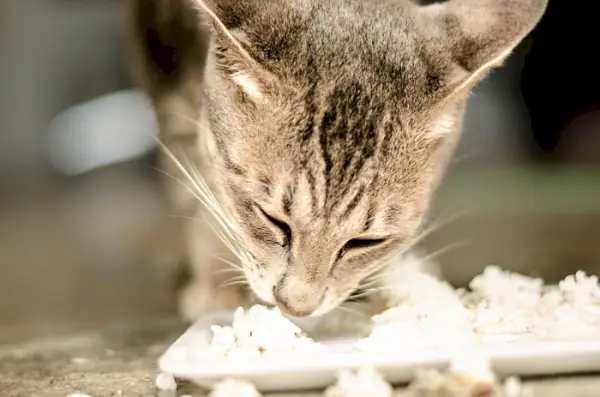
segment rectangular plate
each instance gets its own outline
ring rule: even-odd
[[[226,360],[190,360],[186,357],[190,345],[197,345],[199,341],[210,341],[211,334],[210,325],[230,325],[233,317],[231,312],[217,312],[203,318],[188,329],[159,359],[159,369],[181,379],[186,379],[207,388],[228,377],[233,377],[253,382],[260,391],[293,391],[325,388],[335,382],[337,373],[340,369],[355,369],[362,366],[372,366],[378,369],[387,381],[393,384],[410,382],[418,368],[446,369],[453,355],[447,350],[435,349],[413,350],[401,355],[397,353],[367,353],[353,349],[351,340],[323,340],[327,352],[315,358],[283,356],[240,361]],[[490,358],[494,371],[499,377],[512,376],[553,375],[600,371],[600,340],[547,341],[524,340],[516,342],[501,342],[476,346]]]

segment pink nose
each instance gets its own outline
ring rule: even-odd
[[[326,288],[305,277],[299,277],[296,275],[285,275],[273,288],[273,295],[278,306],[282,312],[297,317],[306,317],[314,313],[320,307],[325,295]]]
[[[276,303],[278,307],[283,313],[296,317],[306,317],[312,314],[313,310],[300,310],[292,308],[286,299],[282,299],[280,295],[275,292],[275,297]]]

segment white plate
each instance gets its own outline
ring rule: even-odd
[[[159,359],[159,369],[181,379],[189,380],[207,388],[227,377],[234,377],[252,382],[261,391],[292,391],[324,388],[335,381],[337,372],[341,369],[353,369],[367,365],[376,367],[388,382],[393,384],[410,382],[418,368],[447,368],[452,356],[450,352],[437,349],[417,350],[403,355],[360,352],[352,348],[352,339],[322,341],[327,347],[327,353],[311,359],[291,356],[240,361],[208,359],[204,361],[187,359],[187,353],[190,345],[197,345],[199,341],[209,341],[211,336],[210,324],[229,325],[232,320],[232,312],[220,312],[206,317],[190,327]],[[479,346],[491,359],[494,372],[501,377],[510,376],[553,375],[600,371],[600,340],[579,340],[575,341],[526,341],[497,343]]]

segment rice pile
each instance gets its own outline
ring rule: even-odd
[[[473,312],[474,318],[473,323],[476,330],[485,335],[498,334],[518,334],[534,336],[538,339],[559,339],[582,338],[600,336],[600,290],[597,277],[587,275],[581,271],[567,277],[556,286],[544,286],[542,279],[535,279],[504,271],[496,267],[488,267],[483,274],[475,278],[469,285],[473,292],[464,295],[463,300],[466,306]]]
[[[495,266],[490,266],[470,282],[468,290],[455,290],[448,284],[430,275],[411,268],[398,271],[386,277],[385,296],[391,307],[380,314],[373,317],[370,335],[357,343],[361,350],[391,349],[389,341],[401,335],[401,342],[392,345],[402,351],[434,347],[441,348],[452,348],[471,344],[508,341],[523,339],[552,340],[600,337],[600,287],[597,276],[589,276],[581,271],[564,279],[557,285],[544,285],[543,280],[505,271]]]
[[[235,359],[253,358],[290,353],[301,354],[309,354],[322,351],[322,345],[305,336],[300,328],[282,315],[278,309],[269,309],[260,305],[255,305],[247,311],[239,307],[235,312],[232,325],[223,327],[215,325],[211,327],[213,335],[208,351],[204,348],[197,352],[204,357],[225,357]]]
[[[502,390],[490,369],[487,358],[467,356],[466,353],[475,354],[476,349],[467,349],[482,344],[523,340],[554,340],[600,338],[600,285],[596,276],[589,276],[581,271],[567,277],[556,285],[545,285],[541,279],[528,277],[490,266],[472,280],[468,289],[456,289],[417,266],[394,266],[384,277],[381,293],[387,308],[371,318],[354,347],[366,352],[407,353],[426,348],[449,349],[450,357],[462,357],[462,361],[455,361],[447,374],[426,370],[420,371],[408,390],[415,396],[427,396],[439,392],[465,396],[494,395],[515,396],[520,386],[516,379],[509,379]],[[257,305],[246,311],[241,308],[236,309],[232,326],[212,326],[212,340],[195,353],[204,359],[221,358],[234,359],[232,363],[245,358],[279,357],[289,354],[323,354],[325,346],[305,336],[300,328],[281,314],[279,310]],[[356,372],[339,373],[338,382],[326,390],[325,397],[345,396],[388,397],[392,388],[372,369],[362,369]],[[221,383],[210,396],[260,396],[253,386],[243,382],[228,380]]]
[[[400,283],[395,283],[393,288],[384,288],[385,296],[391,307],[380,314],[372,318],[372,327],[369,336],[357,342],[357,347],[364,351],[374,351],[378,350],[389,351],[391,349],[405,351],[431,347],[452,346],[468,344],[475,342],[475,335],[471,325],[472,313],[465,307],[451,286],[444,282],[439,281],[431,275],[419,271],[412,274],[403,274]]]

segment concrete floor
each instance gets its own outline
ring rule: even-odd
[[[175,220],[171,217],[150,169],[136,164],[127,164],[106,169],[71,183],[51,194],[20,201],[3,209],[0,225],[0,396],[63,396],[76,391],[98,396],[122,395],[127,396],[155,396],[156,357],[183,331],[184,325],[174,319],[175,307],[174,291],[180,247]],[[462,284],[489,263],[557,279],[580,268],[599,274],[600,254],[600,212],[588,202],[600,204],[596,180],[579,181],[588,191],[574,194],[573,198],[584,197],[569,207],[565,198],[548,198],[553,189],[526,193],[527,177],[492,181],[481,176],[478,182],[472,174],[467,178],[450,176],[448,186],[441,189],[435,213],[455,212],[459,206],[476,210],[443,228],[425,242],[429,252],[461,240],[469,243],[439,256],[447,276],[453,283]],[[531,384],[537,396],[600,396],[600,377],[539,380]],[[543,202],[546,208],[516,210],[519,203],[534,203]],[[473,185],[498,188],[497,194],[484,194]],[[198,396],[201,392],[184,386],[182,390]],[[514,194],[506,194],[511,186]]]

